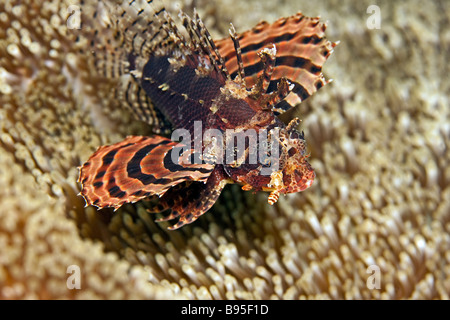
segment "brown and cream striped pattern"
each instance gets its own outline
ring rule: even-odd
[[[142,136],[129,136],[125,140],[112,145],[100,147],[80,169],[80,181],[82,185],[82,193],[88,205],[94,205],[100,208],[107,207],[117,208],[125,203],[134,202],[153,195],[162,195],[170,188],[184,181],[206,181],[213,170],[213,166],[209,164],[186,164],[180,165],[171,161],[173,147],[179,144],[161,136],[146,137]],[[184,152],[182,156],[184,160],[191,157],[191,150]]]
[[[275,44],[277,53],[274,69],[268,91],[276,91],[277,85],[281,78],[285,77],[294,84],[294,88],[287,98],[277,106],[285,111],[306,99],[327,83],[322,73],[322,67],[336,45],[325,38],[326,23],[320,22],[318,17],[314,18],[306,17],[300,12],[293,16],[279,19],[272,24],[265,22],[260,23],[252,29],[238,35],[238,39],[240,44],[245,74],[245,80],[248,88],[256,84],[257,78],[262,74],[264,66],[258,54],[263,48],[272,48]],[[233,78],[237,75],[239,70],[234,43],[229,37],[215,42],[221,55],[225,60],[225,64]]]

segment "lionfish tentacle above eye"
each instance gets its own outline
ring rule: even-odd
[[[245,72],[244,65],[242,61],[242,54],[237,33],[232,23],[230,23],[230,27],[229,32],[231,38],[233,42],[236,54],[236,57],[238,65],[238,76],[240,81],[242,81],[244,86],[245,86]]]
[[[274,44],[272,48],[265,48],[258,52],[258,56],[263,64],[263,71],[252,88],[252,96],[256,99],[260,97],[263,94],[267,92],[271,79],[275,67],[276,55],[276,47]]]

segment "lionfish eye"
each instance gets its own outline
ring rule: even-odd
[[[288,151],[288,155],[291,157],[297,153],[297,150],[296,149],[292,147],[292,149],[291,147]]]
[[[291,140],[292,139],[304,139],[303,132],[301,132],[301,133],[295,130],[296,131],[291,132],[289,136]]]

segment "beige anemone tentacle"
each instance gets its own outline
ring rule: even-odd
[[[283,7],[272,1],[196,1],[197,9],[215,38],[226,35],[231,20],[238,31],[250,28],[262,18],[272,21],[300,10],[328,21],[327,37],[342,42],[324,68],[325,76],[336,81],[297,108],[311,153],[311,163],[316,171],[316,181],[308,192],[280,198],[274,207],[267,205],[267,195],[238,191],[239,187],[226,189],[214,213],[203,216],[195,223],[176,231],[169,231],[145,211],[145,204],[125,206],[114,214],[85,207],[78,196],[77,169],[99,145],[118,142],[127,135],[149,133],[146,127],[132,120],[130,113],[110,98],[112,84],[97,77],[75,43],[75,33],[67,27],[68,7],[77,1],[11,1],[0,0],[0,228],[0,299],[108,298],[269,299],[329,298],[334,299],[391,299],[395,298],[450,299],[450,200],[449,65],[445,54],[450,46],[448,34],[450,12],[445,0],[427,3],[427,10],[416,0],[404,2],[380,1],[382,17],[380,29],[367,29],[367,3],[348,0],[330,5],[330,1],[285,1]],[[67,286],[70,265],[80,266],[81,290],[70,290]],[[379,289],[373,276],[378,271],[381,278]],[[37,10],[25,9],[32,2]]]

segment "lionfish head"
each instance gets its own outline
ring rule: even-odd
[[[299,120],[295,119],[285,128],[281,129],[278,136],[279,148],[279,157],[278,169],[273,171],[270,177],[270,181],[264,191],[273,191],[269,197],[269,203],[272,204],[276,202],[280,193],[285,194],[299,192],[308,188],[313,184],[315,176],[314,170],[307,160],[309,156],[303,132],[298,131],[295,127]]]
[[[291,128],[283,138],[281,150],[281,158],[285,159],[282,171],[282,178],[284,187],[279,191],[282,193],[291,193],[303,191],[311,186],[315,178],[315,174],[313,169],[307,160],[309,153],[307,153],[306,142],[304,138],[303,132],[300,132],[294,128]]]

